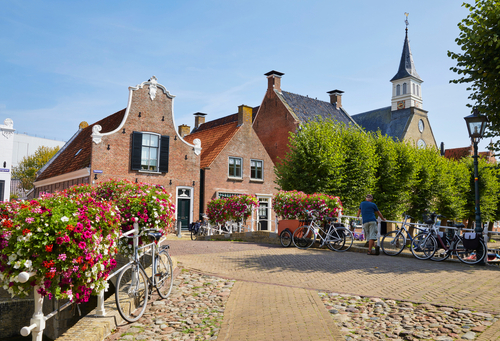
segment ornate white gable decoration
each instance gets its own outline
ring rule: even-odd
[[[9,138],[13,135],[15,130],[13,127],[13,123],[12,119],[8,118],[4,120],[4,125],[0,125],[0,129],[2,130],[2,134],[8,139]]]
[[[157,90],[157,78],[153,75],[149,81],[150,82],[149,89],[149,94],[152,101],[155,99]]]
[[[201,144],[201,140],[199,139],[194,139],[193,141],[194,147],[194,151],[196,155],[200,155],[202,149]]]

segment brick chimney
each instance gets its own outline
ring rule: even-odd
[[[238,126],[245,124],[249,127],[253,126],[252,125],[252,118],[253,108],[249,106],[244,105],[240,105],[238,108]]]
[[[190,127],[187,125],[183,124],[178,127],[178,130],[179,134],[182,138],[190,134]]]
[[[339,90],[335,89],[337,90],[334,90],[327,92],[330,96],[330,103],[336,106],[337,109],[342,107],[341,98],[344,91]]]
[[[267,76],[268,80],[268,90],[276,90],[281,93],[281,77],[285,74],[280,72],[273,70],[269,72],[264,75]]]
[[[208,114],[204,113],[198,112],[192,115],[196,116],[195,117],[195,124],[194,129],[197,129],[201,124],[205,123],[205,116]]]

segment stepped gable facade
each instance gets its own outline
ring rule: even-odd
[[[358,124],[368,131],[376,132],[380,131],[382,135],[387,135],[398,141],[410,141],[421,147],[431,146],[437,147],[436,143],[429,120],[427,111],[422,109],[422,90],[421,85],[423,81],[416,70],[411,51],[408,38],[408,30],[406,27],[406,31],[401,58],[398,70],[395,76],[390,80],[392,84],[392,93],[391,106],[385,107],[351,116]]]
[[[205,212],[209,201],[214,199],[228,197],[241,194],[249,194],[256,195],[259,201],[259,208],[254,217],[257,223],[252,229],[271,231],[275,229],[274,212],[271,208],[272,198],[277,191],[275,182],[274,164],[252,126],[253,121],[258,108],[253,108],[242,104],[238,109],[238,113],[214,120],[209,122],[205,122],[205,114],[195,113],[195,126],[192,132],[183,138],[189,143],[193,143],[196,139],[200,140],[202,146],[200,168],[200,212]],[[187,128],[181,126],[180,130]]]
[[[262,142],[274,163],[280,162],[279,160],[284,158],[289,149],[288,146],[288,140],[290,132],[295,133],[299,128],[301,124],[317,118],[329,118],[345,124],[357,126],[356,122],[352,119],[342,106],[341,101],[343,91],[337,90],[328,91],[331,101],[327,102],[281,90],[281,79],[284,74],[274,70],[264,74],[268,79],[268,87],[264,98],[255,118],[254,125],[254,129]]]
[[[150,80],[143,82],[135,87],[130,87],[127,107],[91,125],[82,122],[80,128],[55,156],[40,170],[35,182],[35,198],[42,193],[63,190],[73,185],[83,183],[93,184],[110,179],[127,179],[134,182],[142,182],[162,185],[173,195],[177,208],[177,218],[186,228],[188,223],[197,218],[199,210],[200,157],[201,149],[200,141],[195,139],[189,144],[177,132],[174,121],[173,104],[174,96],[153,76]]]

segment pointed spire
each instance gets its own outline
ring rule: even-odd
[[[412,76],[422,81],[419,75],[417,74],[413,60],[408,38],[408,24],[409,26],[408,20],[405,20],[406,26],[405,32],[406,31],[402,54],[398,72],[391,80],[392,81]],[[407,16],[407,13],[404,14]]]

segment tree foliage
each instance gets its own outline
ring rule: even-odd
[[[42,168],[59,150],[59,147],[52,147],[40,146],[33,155],[30,155],[23,158],[17,167],[14,167],[12,173],[12,177],[21,181],[21,185],[24,191],[28,191],[33,187],[33,183],[36,177],[36,172]]]
[[[377,163],[375,149],[368,135],[356,128],[352,129],[331,119],[323,120],[319,119],[303,125],[298,133],[290,135],[290,150],[280,164],[276,165],[277,184],[284,190],[298,190],[310,194],[318,192],[338,196],[349,213],[353,213],[355,208],[366,193],[373,190],[375,182],[375,170]]]
[[[486,114],[490,121],[487,132],[487,137],[497,136],[500,132],[500,0],[476,0],[474,4],[463,3],[463,6],[469,10],[469,15],[458,24],[460,31],[459,37],[455,40],[463,52],[457,53],[448,51],[448,56],[457,61],[457,66],[449,68],[458,74],[460,78],[449,81],[453,83],[464,83],[468,84],[467,90],[471,91],[469,98],[475,104],[468,104],[469,107],[476,106],[481,113]],[[500,150],[500,140],[495,143],[495,150]]]

